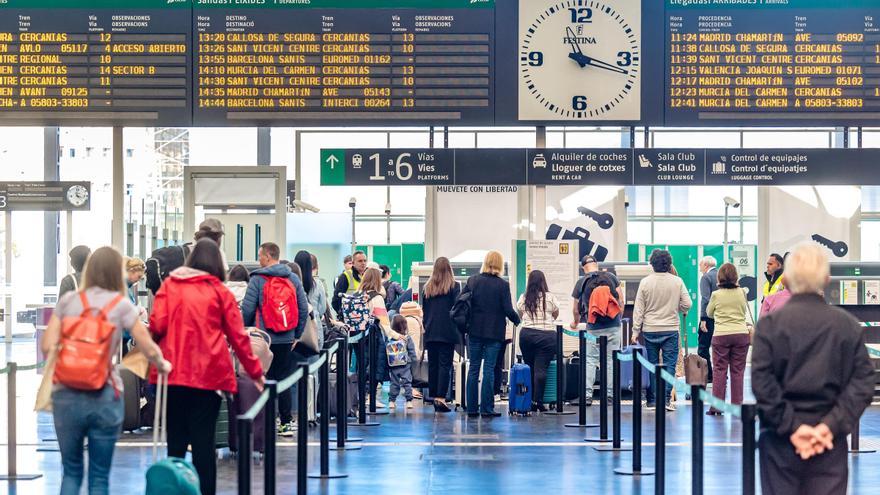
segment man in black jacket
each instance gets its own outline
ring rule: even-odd
[[[846,439],[871,401],[874,390],[874,370],[866,349],[863,332],[857,320],[842,310],[828,305],[820,294],[829,281],[829,267],[826,255],[817,244],[800,246],[791,255],[785,267],[786,282],[793,295],[785,307],[762,318],[756,327],[752,358],[752,385],[761,422],[761,436],[759,441],[762,491],[765,495],[805,493],[847,494],[848,458]]]

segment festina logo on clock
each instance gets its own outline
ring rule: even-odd
[[[639,121],[641,106],[641,0],[519,0],[520,49],[519,56],[519,119],[525,121]]]

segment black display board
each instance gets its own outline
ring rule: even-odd
[[[89,182],[0,182],[0,211],[86,211],[90,210],[91,191]]]
[[[127,0],[123,3],[104,0],[7,0],[0,3],[0,122],[4,125],[143,125],[147,126],[186,125],[191,121],[190,80],[190,7],[188,1],[154,0]]]

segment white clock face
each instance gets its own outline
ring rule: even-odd
[[[74,185],[68,189],[66,196],[69,203],[75,207],[81,207],[87,203],[89,197],[88,190],[84,187],[80,185]]]
[[[519,119],[539,121],[620,121],[639,120],[641,107],[641,2],[637,0],[520,0],[519,105]]]

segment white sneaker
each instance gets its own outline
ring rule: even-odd
[[[665,407],[666,411],[672,412],[676,411],[676,407],[674,403],[672,402],[668,402]]]
[[[388,409],[393,411],[394,410],[396,409],[396,404],[395,402],[391,402],[388,406]],[[378,403],[377,406],[378,408]]]
[[[406,409],[413,409],[413,401],[407,401],[406,404]]]
[[[386,404],[378,400],[378,398],[377,397],[376,404],[376,408],[378,409],[382,409],[391,406],[386,406]],[[369,406],[369,401],[367,403]]]

